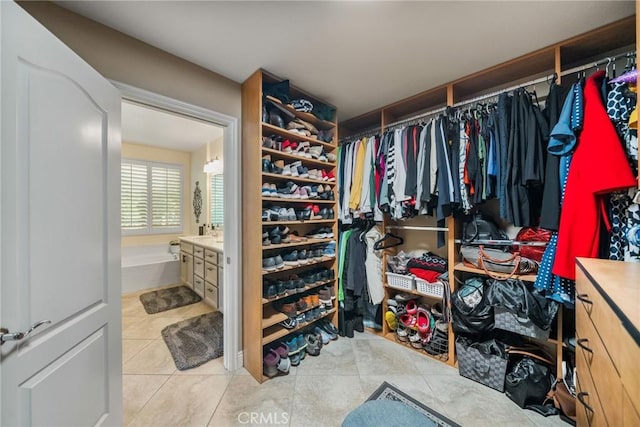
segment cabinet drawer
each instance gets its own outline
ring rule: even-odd
[[[634,406],[629,395],[626,390],[623,390],[622,415],[623,426],[640,426],[640,414],[638,414],[637,410]]]
[[[194,274],[200,277],[200,278],[204,278],[204,271],[205,273],[204,264],[205,264],[203,259],[197,258],[194,257],[193,261],[194,267]]]
[[[219,252],[217,253],[218,261],[218,266],[224,266],[224,254],[223,252]]]
[[[194,246],[193,249],[193,254],[195,257],[204,258],[204,248],[199,246]]]
[[[577,387],[578,397],[576,400],[576,405],[577,425],[583,427],[590,426],[597,427],[609,425],[608,424],[603,411],[592,381],[588,366],[584,357],[576,354],[576,367],[578,375]]]
[[[208,262],[205,262],[205,269],[204,276],[205,280],[212,283],[213,285],[218,286],[218,267],[215,265]]]
[[[216,308],[218,308],[218,288],[209,282],[205,280],[205,302],[212,306]]]
[[[622,382],[605,347],[595,329],[593,324],[589,321],[587,311],[582,307],[576,307],[577,327],[576,336],[577,340],[576,353],[576,358],[583,359],[589,372],[579,372],[586,375],[590,374],[600,401],[605,416],[609,424],[616,426],[622,425],[620,407],[622,396]]]
[[[205,249],[205,260],[210,263],[216,264],[217,266],[218,262],[218,253],[214,251],[207,249]]]
[[[194,287],[194,291],[199,295],[204,298],[204,279],[194,276],[194,282],[193,280]]]
[[[191,254],[193,254],[193,245],[189,243],[183,242],[182,243],[181,241],[180,246],[181,251]]]

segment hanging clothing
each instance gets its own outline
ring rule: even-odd
[[[601,220],[604,207],[601,195],[617,190],[636,186],[636,181],[629,166],[614,127],[611,123],[603,106],[599,89],[604,73],[600,70],[587,79],[584,91],[584,117],[581,136],[569,169],[565,198],[561,215],[557,250],[552,272],[558,276],[575,280],[575,257],[597,257],[598,253]]]
[[[365,233],[366,247],[367,247],[365,265],[368,289],[371,303],[376,304],[380,304],[384,298],[383,274],[382,267],[382,251],[374,249],[375,243],[382,238],[382,232],[378,226],[375,226]]]

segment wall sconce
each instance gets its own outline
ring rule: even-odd
[[[210,161],[206,163],[205,164],[203,168],[203,172],[206,173],[214,175],[222,175],[223,173],[223,161],[219,159],[216,157],[215,159]]]

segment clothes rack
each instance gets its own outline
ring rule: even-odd
[[[436,115],[445,111],[446,111],[447,107],[442,107],[423,113],[418,114],[410,117],[385,125],[385,130],[391,129],[403,124],[409,124],[417,120]]]
[[[443,227],[421,226],[414,226],[392,225],[388,225],[384,228],[389,229],[397,229],[408,230],[431,231],[441,231],[445,232],[450,230],[448,227]]]
[[[548,245],[548,242],[534,241],[526,241],[504,240],[474,240],[471,242],[467,242],[461,239],[455,239],[455,243],[462,244],[484,245],[501,246],[510,246],[514,245],[521,246],[541,246],[543,247]]]
[[[612,63],[620,59],[629,58],[635,58],[637,54],[633,51],[629,51],[615,56],[607,57],[597,61],[590,64],[585,64],[581,66],[574,67],[570,69],[562,71],[560,74],[562,76],[569,75],[588,70],[592,68],[597,68],[603,65],[607,66]]]
[[[381,126],[376,126],[349,136],[344,138],[339,141],[339,145],[341,145],[361,138],[374,136],[376,134],[380,133],[381,128],[379,127]]]

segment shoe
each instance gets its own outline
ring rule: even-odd
[[[417,322],[416,317],[405,312],[405,313],[401,314],[399,318],[400,323],[406,327],[406,328],[411,329],[415,327]]]
[[[289,208],[287,209],[286,210],[286,220],[289,221],[295,221],[296,219],[296,213],[294,209],[293,208]]]
[[[279,322],[279,324],[287,329],[295,329],[298,325],[296,318],[289,318],[289,317],[283,321]]]
[[[317,239],[326,238],[326,232],[325,228],[320,228],[318,229],[312,230],[312,231],[306,234],[306,237]]]
[[[297,220],[302,221],[310,220],[311,219],[312,211],[311,209],[305,209],[302,209],[297,212],[296,211],[296,216]],[[307,237],[311,237],[308,234]]]
[[[327,288],[321,288],[318,292],[319,302],[326,305],[332,305],[332,301],[333,299],[331,296],[330,290]]]
[[[407,342],[408,340],[408,331],[406,327],[401,323],[398,323],[396,331],[396,336],[399,341],[403,342]]]
[[[412,315],[416,315],[418,310],[418,308],[414,299],[407,301],[407,303],[405,305],[405,310],[408,314]]]
[[[308,258],[308,255],[306,250],[302,249],[303,250],[299,250],[297,256],[299,264],[307,264],[310,262]]]
[[[278,296],[282,296],[286,294],[286,290],[285,282],[281,280],[277,280],[276,283],[276,288],[277,294]]]
[[[277,289],[275,285],[274,284],[270,284],[264,287],[263,288],[263,298],[270,300],[275,299],[277,295]]]
[[[271,348],[264,357],[263,360],[263,370],[265,375],[271,378],[277,375],[278,370],[277,367],[280,360],[280,357],[276,351]]]
[[[261,193],[262,197],[272,197],[273,193],[272,192],[271,185],[267,183],[264,183],[262,186]]]
[[[327,153],[326,156],[328,161],[331,162],[335,162],[336,160],[336,155],[332,153]]]
[[[307,308],[311,306],[307,304],[307,302],[304,297],[301,297],[295,302],[296,308],[299,311],[303,311],[307,309]]]
[[[316,307],[320,305],[319,296],[319,294],[317,293],[313,293],[309,295],[311,302],[311,306]]]
[[[392,311],[388,310],[385,314],[385,320],[390,330],[394,331],[398,328],[398,324],[396,314]]]
[[[331,336],[323,329],[318,326],[316,326],[313,330],[315,333],[321,336],[322,343],[323,345],[327,345],[331,340]]]
[[[326,319],[324,319],[320,322],[320,326],[328,332],[328,333],[336,335],[336,340],[339,333],[339,331],[337,327],[332,323]]]
[[[269,124],[282,128],[285,128],[284,120],[283,119],[276,109],[272,108],[270,112],[269,113]]]
[[[304,313],[306,322],[309,323],[313,322],[315,319],[314,314],[314,310],[310,310]]]
[[[281,357],[276,367],[278,371],[288,375],[291,366],[291,362],[289,358],[285,358]]]
[[[294,266],[296,266],[300,264],[298,258],[298,251],[296,250],[292,250],[294,251],[286,252],[282,253],[282,258],[285,265]]]
[[[349,338],[353,338],[354,336],[354,319],[350,319],[345,321],[345,335]]]
[[[306,237],[302,237],[297,235],[297,231],[293,231],[295,232],[289,234],[289,237],[292,243],[297,243],[304,242],[308,240]]]
[[[314,159],[318,159],[318,157],[322,154],[323,148],[322,146],[311,146],[309,149],[309,153],[310,153],[312,158]]]
[[[284,268],[285,265],[283,260],[281,256],[280,255],[276,255],[274,258],[275,264],[276,262],[276,267],[277,269],[281,269]]]
[[[363,316],[361,315],[359,315],[355,317],[354,322],[354,329],[356,332],[363,333],[364,331],[364,327]]]
[[[293,275],[292,278],[297,293],[300,293],[306,291],[306,285],[305,281],[297,276]]]
[[[334,174],[333,171],[329,171],[326,175],[326,180],[329,182],[335,182],[336,179]],[[324,181],[324,176],[323,179]]]
[[[306,350],[307,353],[312,356],[318,356],[320,353],[321,347],[319,344],[318,338],[317,338],[316,334],[314,334],[308,333],[304,335],[305,341],[307,345]]]
[[[267,257],[269,258],[264,258],[262,264],[262,269],[266,271],[275,271],[277,268],[276,262],[274,257]]]
[[[293,336],[289,338],[289,340],[284,341],[284,343],[288,348],[288,356],[290,357],[299,352],[300,350],[298,346],[298,342],[297,337]]]
[[[277,160],[273,162],[272,163],[272,169],[273,169],[272,173],[278,174],[281,175],[283,174],[283,170],[285,166],[284,161],[282,160]]]
[[[300,313],[296,318],[298,325],[302,325],[307,323],[306,317],[305,313]]]
[[[423,346],[422,347],[421,337],[418,331],[413,329],[409,329],[408,332],[408,340],[411,346],[415,348],[422,348]]]
[[[296,302],[282,302],[278,301],[273,303],[275,309],[280,312],[286,315],[290,318],[295,318],[297,314]]]
[[[329,257],[335,257],[335,250],[336,242],[334,241],[332,241],[326,245],[324,249],[323,255]]]

